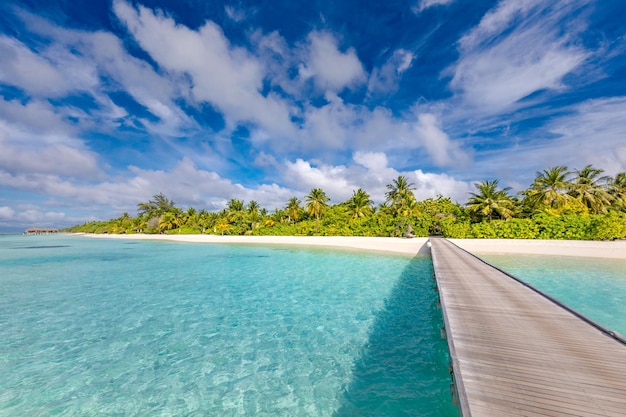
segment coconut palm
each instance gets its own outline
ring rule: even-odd
[[[511,187],[506,187],[502,189],[498,189],[498,180],[486,180],[474,184],[479,193],[470,193],[471,196],[466,205],[468,212],[475,215],[480,218],[485,218],[489,221],[493,220],[494,215],[500,218],[507,220],[513,217],[514,209],[514,204],[509,193]]]
[[[574,199],[569,193],[572,189],[573,185],[571,181],[568,177],[571,175],[566,166],[556,166],[536,173],[535,179],[528,190],[524,191],[527,202],[536,210],[547,208],[557,212],[563,211]]]
[[[416,200],[412,190],[414,190],[413,184],[408,182],[408,179],[404,176],[398,176],[398,178],[393,180],[393,183],[386,186],[389,191],[385,194],[387,203],[388,201],[391,207],[395,209],[399,212],[404,210],[406,206],[408,206]]]
[[[315,217],[318,228],[319,232],[320,221],[320,217],[325,213],[327,207],[327,203],[330,199],[321,188],[315,188],[306,196],[305,200],[307,204],[307,210],[310,215]]]
[[[139,215],[148,217],[149,218],[158,217],[164,213],[169,211],[175,207],[174,201],[170,200],[161,193],[152,196],[154,197],[146,203],[141,202],[137,204],[138,210]]]
[[[183,217],[183,223],[190,227],[197,227],[199,222],[199,215],[195,208],[191,207],[190,207],[184,212]]]
[[[259,205],[255,200],[251,200],[248,204],[247,206],[247,210],[250,221],[250,229],[254,229],[255,225],[259,220],[260,216],[259,209],[260,211],[260,207]]]
[[[233,198],[227,203],[227,210],[230,212],[239,212],[244,210],[244,201]]]
[[[615,205],[618,209],[625,210],[626,208],[626,172],[619,172],[609,183],[609,191],[613,199]]]
[[[159,231],[162,232],[166,230],[171,230],[180,227],[181,223],[182,223],[181,214],[180,210],[172,209],[161,216],[159,220]]]
[[[576,176],[571,190],[569,194],[576,198],[587,207],[590,214],[605,214],[607,210],[614,198],[608,191],[608,184],[611,178],[607,176],[600,176],[604,171],[600,169],[593,168],[592,165],[587,165],[581,170],[575,170]]]
[[[297,221],[300,217],[302,210],[300,205],[301,201],[295,197],[289,198],[289,200],[285,208],[288,218],[289,223]]]
[[[358,190],[354,191],[352,197],[346,201],[346,205],[350,214],[351,214],[351,219],[353,220],[358,218],[370,216],[373,212],[372,206],[373,202],[370,198],[370,195],[362,189],[360,187]]]

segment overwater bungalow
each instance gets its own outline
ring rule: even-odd
[[[51,234],[58,233],[58,229],[48,228],[30,228],[26,230],[25,229],[24,234],[28,235],[32,235]]]

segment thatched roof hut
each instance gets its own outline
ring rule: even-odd
[[[30,228],[26,230],[25,229],[24,234],[29,235],[33,234],[37,235],[44,234],[51,234],[58,233],[58,230],[53,228]]]

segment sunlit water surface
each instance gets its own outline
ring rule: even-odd
[[[458,416],[457,409],[450,403],[447,347],[439,332],[442,322],[436,303],[430,258],[267,246],[237,246],[95,239],[66,236],[0,236],[0,416],[50,415],[75,416],[93,415],[328,416]]]
[[[557,256],[527,255],[478,254],[482,259],[510,273],[571,307],[600,324],[625,336],[626,334],[626,260]]]

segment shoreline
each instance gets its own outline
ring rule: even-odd
[[[391,253],[406,255],[429,255],[430,251],[427,245],[428,238],[414,238],[410,239],[385,237],[357,237],[335,236],[237,236],[205,235],[155,235],[149,234],[113,235],[75,234],[77,235],[95,238],[105,238],[135,240],[169,241],[176,242],[213,244],[275,245],[288,246],[303,246],[323,248],[336,248]]]
[[[393,253],[407,255],[429,255],[428,238],[423,237],[415,238],[367,237],[323,236],[232,236],[210,235],[148,235],[144,234],[122,235],[111,235],[105,234],[99,235],[78,233],[74,235],[96,238],[167,241],[194,243],[239,244],[292,245],[315,247],[338,248]],[[567,256],[626,260],[626,241],[531,240],[527,239],[448,239],[458,246],[476,255],[485,254],[524,254],[558,256]]]

